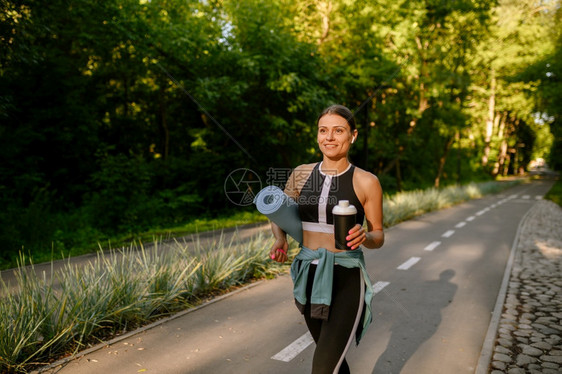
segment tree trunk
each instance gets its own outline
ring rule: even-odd
[[[396,183],[397,189],[398,191],[402,191],[402,184],[400,166],[400,162],[398,157],[397,156],[395,164],[396,168]]]
[[[164,88],[161,88],[159,94],[159,114],[160,118],[159,123],[162,136],[163,158],[165,160],[167,160],[169,155],[169,140],[170,134],[167,122],[166,108]],[[161,86],[164,87],[164,85]]]
[[[396,163],[398,162],[399,157],[397,154],[397,157],[396,157],[392,160],[382,169],[381,174],[385,174],[389,172],[394,168]]]
[[[369,130],[370,130],[369,122],[368,109],[368,105],[365,105],[364,110],[364,121],[363,132],[362,137],[363,135],[363,153],[364,151],[363,158],[363,166],[365,170],[369,170],[368,165],[368,156],[369,152],[368,145]]]
[[[495,177],[501,173],[503,176],[503,173],[505,162],[507,155],[507,142],[504,138],[501,143],[500,150],[500,154],[499,154],[497,162],[495,164],[493,172],[493,176]]]
[[[457,184],[460,184],[462,179],[461,174],[462,170],[461,155],[462,150],[461,147],[461,132],[457,131],[456,135],[457,151]]]
[[[410,127],[407,132],[409,136],[414,130],[417,124],[418,119],[422,116],[423,112],[429,107],[428,101],[426,93],[427,89],[425,85],[425,80],[428,76],[427,69],[427,62],[424,53],[428,46],[428,42],[423,43],[418,35],[415,39],[420,60],[420,66],[418,87],[419,91],[418,110],[418,117],[414,118],[410,121]]]
[[[442,156],[440,157],[437,175],[434,182],[434,187],[438,188],[439,187],[440,179],[442,175],[444,167],[448,154],[455,139],[455,136],[452,136],[446,141]]]
[[[127,76],[124,76],[123,78],[124,96],[123,100],[124,110],[124,117],[129,120],[129,82]]]
[[[490,145],[494,127],[495,107],[495,95],[496,83],[495,72],[492,68],[491,73],[491,91],[490,96],[488,102],[488,117],[486,123],[486,130],[484,152],[482,158],[482,166],[487,166],[489,159]]]
[[[325,2],[318,3],[318,9],[321,15],[322,21],[322,34],[318,40],[318,44],[322,44],[327,38],[329,34],[330,30],[330,17],[333,6],[333,4],[329,1]]]
[[[506,132],[506,123],[508,119],[509,114],[505,113],[502,116],[499,127],[498,135],[501,140],[500,151],[498,158],[495,164],[493,169],[492,174],[495,178],[500,172],[503,174],[503,170],[507,154],[507,148],[508,148]]]

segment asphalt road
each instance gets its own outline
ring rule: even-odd
[[[386,231],[386,243],[381,250],[365,251],[367,268],[377,291],[373,301],[374,321],[360,345],[351,348],[347,357],[354,374],[379,373],[474,373],[498,294],[505,268],[520,221],[535,201],[546,193],[553,182],[537,181],[512,188],[498,195],[489,196],[436,212],[397,225]],[[254,373],[310,373],[313,347],[304,322],[293,303],[290,277],[285,275],[273,280],[261,282],[208,305],[142,331],[53,369],[49,373]]]

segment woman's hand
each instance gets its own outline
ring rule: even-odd
[[[349,249],[354,250],[358,248],[366,239],[366,233],[364,229],[360,224],[356,224],[348,233],[348,236],[346,237],[347,245]]]
[[[277,239],[273,245],[270,251],[270,258],[275,261],[283,263],[283,262],[287,261],[288,257],[288,244],[286,240],[284,239]]]

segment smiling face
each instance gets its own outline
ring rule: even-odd
[[[326,114],[319,119],[318,124],[318,131],[317,138],[320,149],[324,156],[334,160],[346,157],[348,152],[353,138],[357,136],[357,130],[352,131],[346,119],[336,114]]]

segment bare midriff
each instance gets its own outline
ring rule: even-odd
[[[346,250],[335,249],[335,241],[333,233],[326,233],[318,232],[303,230],[303,246],[304,246],[312,250],[316,250],[319,248],[324,248],[332,252],[345,252]]]

